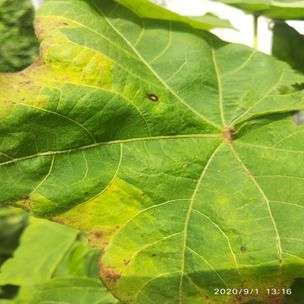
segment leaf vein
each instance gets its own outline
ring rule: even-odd
[[[196,185],[192,196],[191,197],[190,202],[185,221],[183,235],[183,246],[182,251],[181,270],[181,274],[179,288],[179,300],[180,304],[182,304],[183,300],[182,290],[183,286],[183,281],[185,269],[185,260],[186,254],[187,240],[188,228],[194,203],[195,198],[202,181],[205,176],[209,166],[220,148],[221,148],[222,144],[220,144],[213,152],[210,157],[208,161],[204,166],[202,170],[202,172],[198,180]]]
[[[230,143],[229,147],[230,146],[232,152],[236,159],[247,174],[254,184],[262,196],[266,204],[269,215],[270,218],[273,226],[276,237],[278,256],[280,264],[281,266],[282,260],[282,248],[281,241],[277,225],[272,212],[269,200],[266,195],[265,193],[257,181],[254,176],[249,170],[241,159],[240,157],[232,145]]]

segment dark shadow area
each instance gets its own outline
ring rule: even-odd
[[[285,296],[284,303],[285,304],[303,304],[304,302],[304,278],[297,278],[290,287],[292,291],[292,294],[288,296]]]
[[[3,299],[12,299],[17,295],[19,288],[19,287],[11,285],[7,285],[5,286],[0,286],[0,300]]]
[[[185,303],[191,303],[190,299],[201,300],[203,304],[211,303],[214,304],[231,303],[238,304],[304,304],[304,279],[296,279],[290,287],[290,282],[296,277],[302,276],[303,270],[301,266],[293,264],[283,265],[281,271],[279,265],[264,265],[240,268],[240,276],[235,269],[225,270],[194,272],[184,275],[183,284]],[[166,303],[169,298],[173,304],[175,295],[177,303],[179,298],[180,276],[180,272],[167,273],[164,269],[163,274],[154,277],[120,277],[117,272],[117,276],[108,276],[104,284],[113,290],[125,290],[122,297],[114,291],[114,295],[122,300],[130,299],[131,302],[135,291],[138,292],[138,304]],[[116,271],[111,268],[111,274]],[[104,269],[102,275],[106,275]]]

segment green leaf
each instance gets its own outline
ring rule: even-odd
[[[2,208],[0,211],[0,265],[13,253],[18,244],[19,237],[23,230],[25,226],[27,221],[27,217],[25,213],[18,209],[8,208]]]
[[[276,19],[284,19],[282,20],[291,19],[304,19],[304,2],[300,0],[215,0],[226,4],[231,5],[246,11],[252,13],[259,15],[264,15],[271,18]]]
[[[201,29],[224,28],[230,28],[232,27],[231,23],[227,20],[223,20],[214,15],[209,13],[201,16],[182,16],[155,4],[148,0],[115,0],[120,4],[125,6],[135,13],[138,17],[147,18],[162,20],[168,20],[185,23],[190,25],[195,28]]]
[[[76,230],[43,220],[39,220],[31,218],[30,224],[22,236],[20,245],[16,251],[14,257],[6,262],[1,268],[0,277],[0,285],[9,284],[21,287],[19,294],[13,303],[18,304],[45,304],[50,303],[91,304],[113,304],[118,302],[105,290],[98,278],[98,268],[97,263],[99,255],[98,251],[90,248],[85,240]]]
[[[272,52],[275,57],[288,63],[295,69],[303,73],[304,71],[304,36],[299,33],[294,29],[287,24],[283,22],[276,22],[273,27],[273,37]]]
[[[14,257],[6,262],[1,268],[0,285],[8,284],[15,285],[32,285],[51,279],[58,267],[58,261],[61,261],[73,245],[76,239],[78,234],[77,230],[71,229],[63,229],[60,225],[51,223],[44,221],[31,219],[31,223],[22,236],[21,245],[15,252]],[[39,238],[43,230],[43,238],[36,242],[34,240]],[[41,254],[41,249],[44,249],[44,254]]]
[[[1,90],[6,93],[0,96],[0,151],[1,205],[13,204],[29,209],[37,216],[42,216],[88,231],[91,240],[105,252],[101,261],[101,274],[108,288],[124,303],[148,304],[153,303],[200,303],[208,301],[214,303],[234,303],[238,297],[233,295],[215,295],[214,288],[236,287],[259,288],[259,295],[248,295],[246,299],[269,303],[278,299],[267,295],[266,287],[287,287],[297,277],[303,276],[303,178],[304,126],[294,121],[293,114],[304,108],[303,76],[297,73],[285,63],[246,47],[222,42],[211,34],[179,23],[139,18],[136,14],[110,0],[95,1],[73,0],[49,0],[40,12],[36,26],[41,42],[41,60],[22,73],[0,76]],[[45,278],[38,274],[37,281]]]
[[[19,297],[15,300],[14,304],[85,304],[112,304],[119,303],[115,300],[106,292],[97,279],[76,278],[66,278],[64,279],[53,279],[47,283],[38,285],[33,288],[25,289],[22,290]]]
[[[38,51],[38,44],[34,33],[33,24],[33,16],[34,14],[32,5],[30,0],[0,0],[0,71],[5,72],[11,72],[21,70],[29,65],[36,58]]]
[[[20,236],[27,223],[27,214],[20,209],[8,208],[0,208],[0,267],[4,261],[11,257],[14,251],[18,246]],[[0,286],[0,299],[5,298],[13,298],[17,291],[14,286]]]

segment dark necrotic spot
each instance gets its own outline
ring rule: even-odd
[[[159,97],[156,95],[152,93],[148,93],[150,94],[147,94],[147,96],[151,101],[156,102],[159,100]]]
[[[247,251],[247,248],[245,246],[241,246],[241,248],[240,249],[242,253],[243,251],[243,253]]]

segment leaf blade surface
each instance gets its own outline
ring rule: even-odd
[[[290,134],[301,137],[302,127],[292,120],[291,114],[304,108],[303,92],[297,84],[303,83],[303,76],[295,72],[286,64],[242,46],[224,43],[212,35],[175,22],[141,19],[123,6],[117,6],[111,1],[51,1],[46,3],[37,22],[37,30],[42,41],[42,61],[22,73],[0,78],[7,95],[1,99],[3,122],[1,131],[3,135],[0,171],[2,179],[1,203],[14,203],[30,209],[38,216],[45,216],[101,236],[97,244],[106,251],[101,262],[101,274],[108,287],[121,300],[128,303],[198,303],[207,298],[219,303],[235,301],[235,297],[214,296],[214,288],[232,285],[240,287],[244,284],[265,290],[258,298],[268,302],[265,289],[271,283],[287,287],[299,273],[294,273],[293,264],[301,265],[301,247],[290,250],[290,244],[280,236],[287,233],[284,229],[292,226],[287,217],[271,202],[284,200],[272,192],[286,182],[273,177],[268,183],[260,172],[267,162],[267,169],[275,162],[276,175],[281,171],[294,173],[294,163],[285,161],[284,154],[276,155],[245,149],[243,142],[255,145],[283,145],[292,151],[296,142]],[[297,216],[297,230],[290,232],[296,239],[301,238],[302,224]],[[302,191],[297,200],[284,198],[290,204],[299,204]]]

